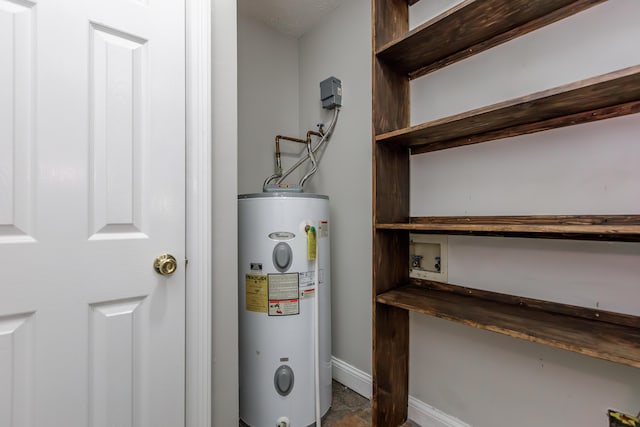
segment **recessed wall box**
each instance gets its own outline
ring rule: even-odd
[[[448,283],[448,251],[447,246],[448,240],[448,236],[436,235],[410,234],[410,243],[409,276],[414,278]]]

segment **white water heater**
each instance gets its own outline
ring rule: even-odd
[[[315,424],[315,382],[314,360],[319,357],[320,408],[323,416],[331,405],[330,269],[329,248],[329,201],[327,196],[302,193],[260,193],[239,196],[239,323],[240,419],[251,427],[272,427],[276,426],[305,427]],[[319,344],[316,350],[314,343],[314,299],[318,297],[318,320]],[[317,273],[319,289],[314,286]]]

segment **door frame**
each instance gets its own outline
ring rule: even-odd
[[[186,249],[188,264],[186,271],[185,427],[205,427],[237,424],[239,407],[238,399],[237,324],[237,106],[237,1],[221,0],[186,0]]]

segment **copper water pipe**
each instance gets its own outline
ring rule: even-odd
[[[265,181],[265,185],[273,179],[283,176],[282,175],[281,152],[280,147],[280,140],[286,140],[294,142],[306,144],[308,147],[310,144],[312,135],[322,138],[324,136],[324,132],[322,131],[322,127],[320,127],[320,132],[313,131],[309,130],[306,135],[306,140],[301,139],[287,136],[283,135],[277,135],[275,138],[275,149],[276,169],[276,173],[270,177]]]
[[[322,132],[318,132],[309,130],[307,133],[307,141],[308,141],[311,135],[317,136],[322,138],[323,134]]]
[[[275,138],[276,157],[280,155],[280,140],[286,140],[299,143],[308,144],[310,141],[310,136],[313,135],[320,137],[324,136],[322,133],[309,130],[307,133],[307,139],[303,140],[298,138],[290,137],[282,135],[277,135]]]
[[[275,138],[276,160],[277,165],[279,173],[281,173],[281,157],[280,144],[280,140],[286,140],[299,143],[309,144],[310,140],[310,136],[313,135],[321,137],[323,136],[321,133],[309,130],[307,133],[307,139],[305,140],[300,139],[283,135],[277,135]]]
[[[307,142],[306,140],[290,137],[282,135],[277,135],[275,139],[276,141],[276,147],[279,147],[279,140],[281,140],[281,139],[290,141],[295,142],[302,143],[306,144]]]
[[[281,159],[280,142],[281,139],[300,143],[307,144],[309,140],[309,136],[307,136],[307,141],[300,139],[286,136],[282,135],[277,135],[275,138],[275,145],[276,151],[275,155],[276,159],[276,166],[277,170],[276,175],[281,175],[282,173]]]

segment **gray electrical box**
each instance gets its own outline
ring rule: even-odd
[[[322,106],[327,109],[331,109],[342,106],[342,92],[341,81],[334,77],[330,77],[320,82]]]

